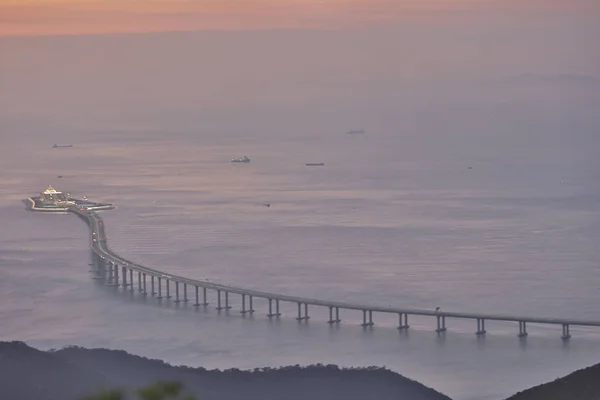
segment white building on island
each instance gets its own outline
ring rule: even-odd
[[[44,205],[56,205],[70,203],[74,203],[71,201],[69,201],[65,194],[56,190],[50,185],[45,191],[41,192],[39,198],[40,202]]]

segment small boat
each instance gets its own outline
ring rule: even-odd
[[[351,130],[345,133],[350,134],[364,134],[365,132],[364,128],[359,130]]]
[[[326,164],[322,163],[305,163],[305,166],[323,166]]]
[[[250,159],[246,156],[242,157],[244,158],[236,158],[238,159],[232,158],[231,161],[233,163],[249,163],[250,161]]]
[[[73,147],[73,145],[71,144],[66,144],[62,145],[58,144],[54,144],[53,147],[54,148],[62,148]]]

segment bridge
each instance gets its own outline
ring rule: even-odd
[[[441,333],[446,331],[446,318],[475,320],[476,324],[476,335],[486,335],[485,323],[490,320],[518,323],[518,337],[524,338],[528,335],[527,328],[528,323],[556,325],[562,327],[562,340],[570,339],[570,326],[581,326],[600,327],[600,321],[553,318],[544,318],[508,315],[436,311],[420,309],[390,307],[344,302],[328,301],[252,290],[178,276],[137,264],[120,256],[109,249],[103,219],[94,210],[81,206],[70,206],[69,211],[76,214],[88,224],[91,236],[92,266],[93,277],[104,282],[108,286],[121,287],[125,290],[138,291],[141,295],[170,299],[174,297],[174,302],[190,302],[190,290],[193,297],[195,307],[205,307],[209,305],[207,295],[208,290],[216,294],[216,310],[231,310],[230,295],[241,296],[241,314],[254,314],[253,300],[257,298],[266,299],[268,303],[268,318],[280,317],[280,302],[297,304],[297,321],[305,321],[309,319],[309,306],[329,308],[329,324],[337,324],[341,323],[340,310],[356,310],[362,312],[362,327],[374,326],[373,313],[393,314],[398,316],[398,330],[409,329],[408,316],[424,316],[436,318],[436,332]]]

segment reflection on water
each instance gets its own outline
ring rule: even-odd
[[[31,141],[17,142],[0,160],[0,216],[3,228],[0,233],[0,340],[20,339],[45,349],[69,344],[122,349],[175,363],[218,368],[268,366],[322,362],[346,365],[384,365],[458,399],[496,399],[596,362],[600,335],[595,329],[572,328],[573,341],[560,341],[560,327],[531,325],[528,339],[516,339],[517,324],[487,321],[487,337],[475,337],[475,321],[447,320],[448,333],[436,335],[432,318],[411,318],[409,331],[396,330],[397,317],[374,314],[375,328],[360,328],[361,313],[341,310],[342,325],[328,326],[326,309],[310,308],[310,322],[299,324],[294,320],[296,305],[282,304],[282,319],[266,319],[266,303],[256,299],[254,316],[242,316],[239,312],[240,298],[232,297],[233,309],[227,312],[135,296],[96,285],[89,277],[88,228],[73,216],[27,213],[19,200],[52,184],[58,189],[99,201],[115,202],[118,209],[103,213],[111,248],[129,259],[177,274],[251,288],[326,299],[434,309],[600,319],[596,301],[600,284],[597,243],[600,226],[598,207],[600,196],[590,171],[578,161],[553,159],[553,164],[514,155],[511,164],[486,151],[456,150],[450,158],[440,147],[427,148],[416,138],[399,143],[398,136],[370,135],[357,137],[330,136],[255,138],[237,143],[225,135],[222,139],[184,136],[166,140],[138,140],[136,135],[101,140],[81,135],[72,149],[50,149]],[[253,162],[242,165],[230,164],[229,158],[247,153]],[[324,160],[325,168],[305,168],[306,160]]]

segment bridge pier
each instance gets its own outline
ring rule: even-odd
[[[408,314],[406,313],[399,313],[399,324],[398,329],[401,330],[407,329],[409,328],[408,319]]]
[[[194,286],[195,290],[195,301],[194,306],[196,307],[200,306],[199,299],[199,288],[198,286]]]
[[[179,282],[176,281],[175,284],[175,303],[179,303],[180,302],[179,295]]]
[[[110,282],[108,282],[109,287],[110,286],[118,286],[118,269],[115,263],[109,261],[108,264],[109,264],[109,268]]]
[[[486,334],[485,323],[485,319],[481,318],[477,318],[477,331],[474,333],[477,335],[482,335]]]
[[[329,318],[328,323],[330,324],[342,322],[341,321],[339,317],[339,307],[337,307],[329,306]],[[335,320],[333,317],[333,309],[335,309]]]
[[[168,279],[166,279],[166,298],[169,299],[173,296],[170,295],[170,280]]]
[[[91,250],[92,262],[92,271],[93,275],[92,278],[96,280],[103,279],[105,279],[105,272],[103,266],[101,265],[100,258],[96,252],[92,251]]]
[[[207,288],[205,287],[203,287],[203,301],[202,305],[206,307],[209,303],[207,301]]]
[[[252,302],[252,296],[248,296],[249,298],[249,309],[246,309],[246,295],[244,294],[241,295],[242,299],[242,310],[239,312],[242,314],[250,313],[254,313],[255,310],[253,309]]]
[[[147,286],[146,273],[143,273],[143,290],[142,294],[143,296],[147,296]]]
[[[298,307],[298,315],[296,319],[298,321],[306,320],[306,321],[311,318],[309,316],[308,313],[308,304],[306,303],[304,303],[304,315],[302,315],[302,303],[298,302],[300,303],[297,303]]]
[[[184,301],[185,303],[189,302],[187,295],[187,284],[184,283],[183,285]]]
[[[112,262],[114,280],[113,285],[117,287],[119,286],[119,269],[117,264]]]
[[[225,291],[225,305],[224,309],[227,310],[231,309],[231,306],[229,304],[229,292],[227,291]]]
[[[159,299],[159,300],[163,298],[162,293],[162,281],[161,277],[157,277],[158,294],[157,299]]]
[[[138,273],[138,292],[142,292],[142,274],[139,270]]]
[[[128,286],[127,277],[127,270],[125,266],[123,266],[122,269],[122,286],[124,289]]]
[[[519,321],[519,330],[518,337],[526,337],[528,334],[526,330],[526,321]]]
[[[108,285],[112,285],[113,280],[113,276],[112,263],[109,262],[107,266],[108,270],[107,278],[105,282]]]
[[[437,320],[437,327],[436,332],[441,333],[441,332],[445,332],[447,330],[445,324],[445,316],[441,315],[438,315],[436,316]]]
[[[567,340],[571,338],[569,324],[562,324],[562,334],[561,338],[564,340]]]
[[[129,279],[130,291],[134,291],[133,274],[133,269],[130,269],[129,272]]]
[[[219,311],[224,309],[227,310],[231,308],[231,306],[229,306],[229,295],[228,297],[229,292],[225,291],[225,305],[223,308],[221,305],[221,290],[217,290],[217,305],[216,309],[219,310]]]
[[[279,300],[275,298],[275,312],[273,312],[272,305],[272,300],[274,300],[270,298],[268,299],[269,305],[269,312],[266,316],[270,318],[274,317],[278,317],[281,315],[279,305]],[[250,307],[252,310],[252,298],[250,298]]]
[[[360,326],[367,327],[375,325],[372,319],[372,311],[370,310],[363,310],[363,322]],[[367,319],[367,312],[368,314],[368,322]]]

